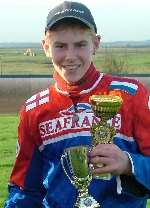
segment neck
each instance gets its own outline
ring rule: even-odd
[[[54,78],[57,84],[57,87],[61,90],[66,91],[71,95],[75,94],[77,95],[80,91],[85,90],[89,88],[94,84],[97,79],[99,75],[99,73],[96,69],[92,63],[89,68],[85,74],[78,82],[74,83],[67,83],[56,71],[54,74]]]

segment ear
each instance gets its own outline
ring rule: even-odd
[[[44,38],[42,41],[42,47],[44,51],[46,56],[49,57],[50,57],[49,45],[47,40]]]
[[[94,38],[94,43],[93,41],[94,45],[93,50],[93,56],[98,48],[99,48],[100,44],[101,36],[100,35],[96,35]]]

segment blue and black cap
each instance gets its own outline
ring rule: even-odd
[[[93,30],[97,33],[97,28],[93,17],[90,10],[83,4],[78,2],[64,1],[64,2],[53,8],[49,13],[47,17],[47,21],[45,29],[45,33],[46,32],[49,30],[57,23],[61,20],[65,19],[66,18],[70,18],[70,22],[72,18],[80,21],[88,27]]]

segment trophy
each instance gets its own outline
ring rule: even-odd
[[[64,150],[64,153],[61,158],[61,163],[64,171],[70,181],[78,190],[79,195],[78,196],[75,205],[76,208],[100,208],[100,206],[98,202],[88,193],[88,187],[92,179],[92,176],[89,170],[87,158],[88,148],[87,146],[77,146],[73,147],[67,148]]]
[[[123,101],[121,97],[120,96],[112,95],[92,95],[90,98],[90,102],[95,115],[100,118],[100,122],[97,124],[92,125],[91,129],[92,141],[92,146],[96,146],[98,144],[108,144],[112,142],[113,141],[113,137],[115,134],[115,128],[111,126],[110,125],[107,121],[115,116],[119,110]],[[111,178],[111,174],[109,173],[104,173],[100,174],[96,174],[95,177],[101,179],[109,180]],[[96,165],[90,164],[91,169],[92,168],[97,167],[102,167],[105,165],[103,164],[94,164]]]

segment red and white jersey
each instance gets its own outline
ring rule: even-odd
[[[94,66],[91,67],[93,71],[88,72],[88,78],[84,85],[68,86],[57,75],[55,85],[43,91],[38,93],[27,100],[20,113],[20,122],[18,130],[18,144],[19,142],[18,154],[14,168],[11,177],[11,183],[15,184],[23,189],[30,189],[31,184],[36,190],[44,184],[48,190],[49,196],[56,195],[59,188],[62,189],[61,185],[63,180],[62,175],[58,176],[61,172],[58,167],[60,163],[60,158],[65,148],[67,147],[84,144],[88,146],[91,142],[91,135],[90,130],[92,125],[97,123],[101,120],[94,115],[89,99],[92,94],[113,94],[121,96],[124,102],[116,116],[108,121],[116,130],[116,134],[114,137],[114,143],[118,145],[121,149],[129,153],[133,164],[133,173],[137,181],[142,182],[142,185],[149,189],[150,189],[150,183],[148,183],[150,176],[150,168],[147,163],[150,159],[150,94],[143,85],[136,80],[103,74],[95,70]],[[109,183],[104,181],[100,188],[93,185],[93,194],[103,192],[103,186],[106,187],[106,182],[108,186],[116,186],[114,181]],[[67,195],[72,188],[66,183],[66,189],[62,194],[64,197],[64,208],[67,203],[74,203],[71,201],[69,202]],[[120,205],[115,200],[110,199],[114,208]],[[127,200],[127,207],[134,207],[130,205],[133,204],[135,208],[137,204]],[[55,199],[59,205],[59,197],[56,196]],[[78,115],[78,119],[74,119],[74,114]],[[142,172],[142,163],[146,165]],[[144,171],[147,172],[143,181]],[[119,197],[125,198],[126,196],[122,194]],[[137,157],[134,155],[142,155],[142,157]],[[139,173],[139,164],[141,168]],[[57,176],[55,179],[55,173]]]

